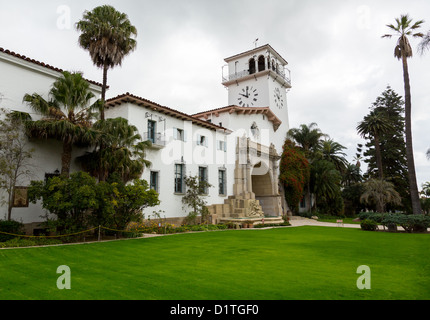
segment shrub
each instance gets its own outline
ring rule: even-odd
[[[388,228],[388,231],[393,231],[397,230],[397,227],[400,223],[403,216],[402,214],[388,213],[384,215],[383,215],[381,223],[386,227]]]
[[[382,222],[384,215],[385,214],[374,212],[363,212],[359,214],[359,217],[362,222],[363,221],[367,219],[370,220],[374,221],[378,223],[382,223]]]
[[[62,241],[54,239],[36,239],[38,238],[32,239],[25,239],[16,237],[16,238],[8,240],[8,241],[0,243],[0,248],[25,247],[40,246],[49,245],[62,244]]]
[[[22,230],[23,228],[23,224],[19,222],[11,220],[9,221],[4,221],[0,220],[0,232],[3,232],[13,234],[23,234]],[[4,242],[14,238],[14,236],[1,233],[0,234],[0,242]]]
[[[430,227],[430,218],[429,216],[419,215],[405,215],[400,218],[399,224],[404,228],[406,232],[425,232],[428,230],[426,229]]]
[[[376,231],[378,229],[378,225],[374,220],[366,219],[365,220],[361,222],[361,229],[367,231]]]

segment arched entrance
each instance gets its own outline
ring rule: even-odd
[[[277,207],[278,203],[274,203],[273,198],[277,195],[276,188],[278,186],[273,184],[272,173],[271,171],[264,162],[258,162],[253,168],[251,173],[252,187],[252,191],[255,195],[255,199],[259,201],[265,216],[279,216],[279,211]]]

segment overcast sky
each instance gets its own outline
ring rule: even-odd
[[[357,135],[356,126],[369,111],[369,107],[389,84],[398,94],[404,96],[402,66],[393,56],[396,39],[381,39],[381,35],[389,32],[386,24],[394,23],[394,18],[407,13],[415,20],[425,19],[422,32],[430,31],[430,1],[422,0],[399,1],[293,0],[192,0],[96,1],[90,0],[56,1],[52,0],[32,1],[0,1],[0,47],[16,52],[66,70],[83,72],[86,78],[101,82],[103,73],[92,64],[87,52],[78,47],[78,33],[73,26],[84,12],[102,4],[109,4],[128,15],[131,21],[138,29],[138,49],[125,59],[122,66],[108,73],[110,89],[107,96],[111,97],[128,92],[166,106],[191,114],[228,105],[227,91],[221,84],[221,69],[225,58],[253,48],[255,39],[259,39],[258,45],[269,44],[288,61],[292,76],[292,88],[288,94],[288,105],[290,117],[290,127],[316,122],[322,131],[347,148],[348,160],[352,161],[358,143],[364,142]],[[415,157],[419,188],[423,182],[430,181],[430,163],[424,154],[430,146],[430,52],[423,56],[416,54],[409,62],[412,91],[413,128]],[[419,41],[411,40],[414,50]]]

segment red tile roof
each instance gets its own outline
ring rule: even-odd
[[[233,113],[246,114],[262,114],[267,115],[269,122],[270,120],[277,129],[282,123],[282,122],[273,112],[269,107],[242,107],[234,105],[224,107],[210,110],[192,115],[193,117],[200,118],[208,119],[211,114],[217,115],[218,114],[227,112],[231,114]]]
[[[106,103],[106,108],[113,108],[124,103],[131,103],[135,104],[139,106],[143,106],[153,110],[182,120],[191,121],[196,124],[213,130],[221,130],[229,132],[230,130],[221,126],[212,123],[195,117],[173,109],[163,106],[151,101],[138,96],[136,96],[127,92],[127,93],[118,96],[107,100]]]
[[[14,52],[7,49],[4,49],[0,47],[0,52],[4,53],[9,55],[32,63],[46,68],[57,72],[62,73],[64,70],[61,69],[50,65],[43,62],[38,61],[25,56]],[[102,84],[99,83],[91,80],[86,79],[88,82],[97,86],[102,87]]]

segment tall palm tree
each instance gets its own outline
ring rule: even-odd
[[[411,119],[411,94],[410,83],[407,59],[413,57],[413,52],[409,41],[408,36],[412,36],[414,38],[423,38],[424,34],[415,31],[424,23],[424,20],[420,20],[414,23],[411,20],[408,15],[401,15],[401,17],[395,19],[396,25],[391,24],[387,26],[399,37],[394,52],[395,59],[402,60],[405,91],[405,119],[406,151],[408,167],[408,171],[412,208],[414,214],[421,214],[422,212],[417,183],[414,159],[412,138]],[[387,34],[381,37],[391,38],[392,34]]]
[[[380,135],[386,132],[391,129],[391,126],[385,117],[380,113],[373,110],[370,114],[364,117],[363,121],[361,121],[357,127],[357,131],[363,138],[368,137],[373,137],[374,141],[375,148],[375,152],[377,165],[379,178],[383,179],[384,175],[383,172],[382,159],[380,147]]]
[[[91,57],[94,64],[103,70],[102,103],[101,105],[100,116],[101,121],[105,119],[104,110],[105,98],[107,86],[107,73],[109,69],[122,64],[123,58],[136,49],[137,42],[134,38],[137,34],[137,30],[130,22],[127,15],[117,11],[114,7],[107,5],[95,7],[91,12],[85,11],[82,19],[76,25],[77,30],[81,32],[79,39],[79,43],[82,48],[89,51]]]
[[[91,130],[92,122],[96,115],[91,110],[98,102],[90,105],[91,100],[95,98],[94,94],[89,90],[89,83],[83,78],[81,73],[72,73],[65,71],[62,76],[54,83],[50,92],[50,99],[47,101],[40,95],[36,93],[32,94],[26,94],[23,99],[34,111],[43,117],[36,121],[28,120],[24,122],[26,129],[27,135],[32,138],[39,138],[43,139],[52,138],[61,141],[63,145],[61,174],[67,177],[69,176],[73,145],[77,143],[92,143],[96,138],[96,132]]]
[[[115,118],[97,121],[94,125],[94,129],[101,133],[93,152],[88,153],[78,159],[89,173],[100,178],[104,181],[115,174],[125,183],[129,181],[140,177],[145,167],[151,166],[151,162],[145,159],[146,149],[152,144],[148,141],[142,141],[141,137],[138,133],[138,129],[134,126],[129,124],[127,120],[123,118]]]

